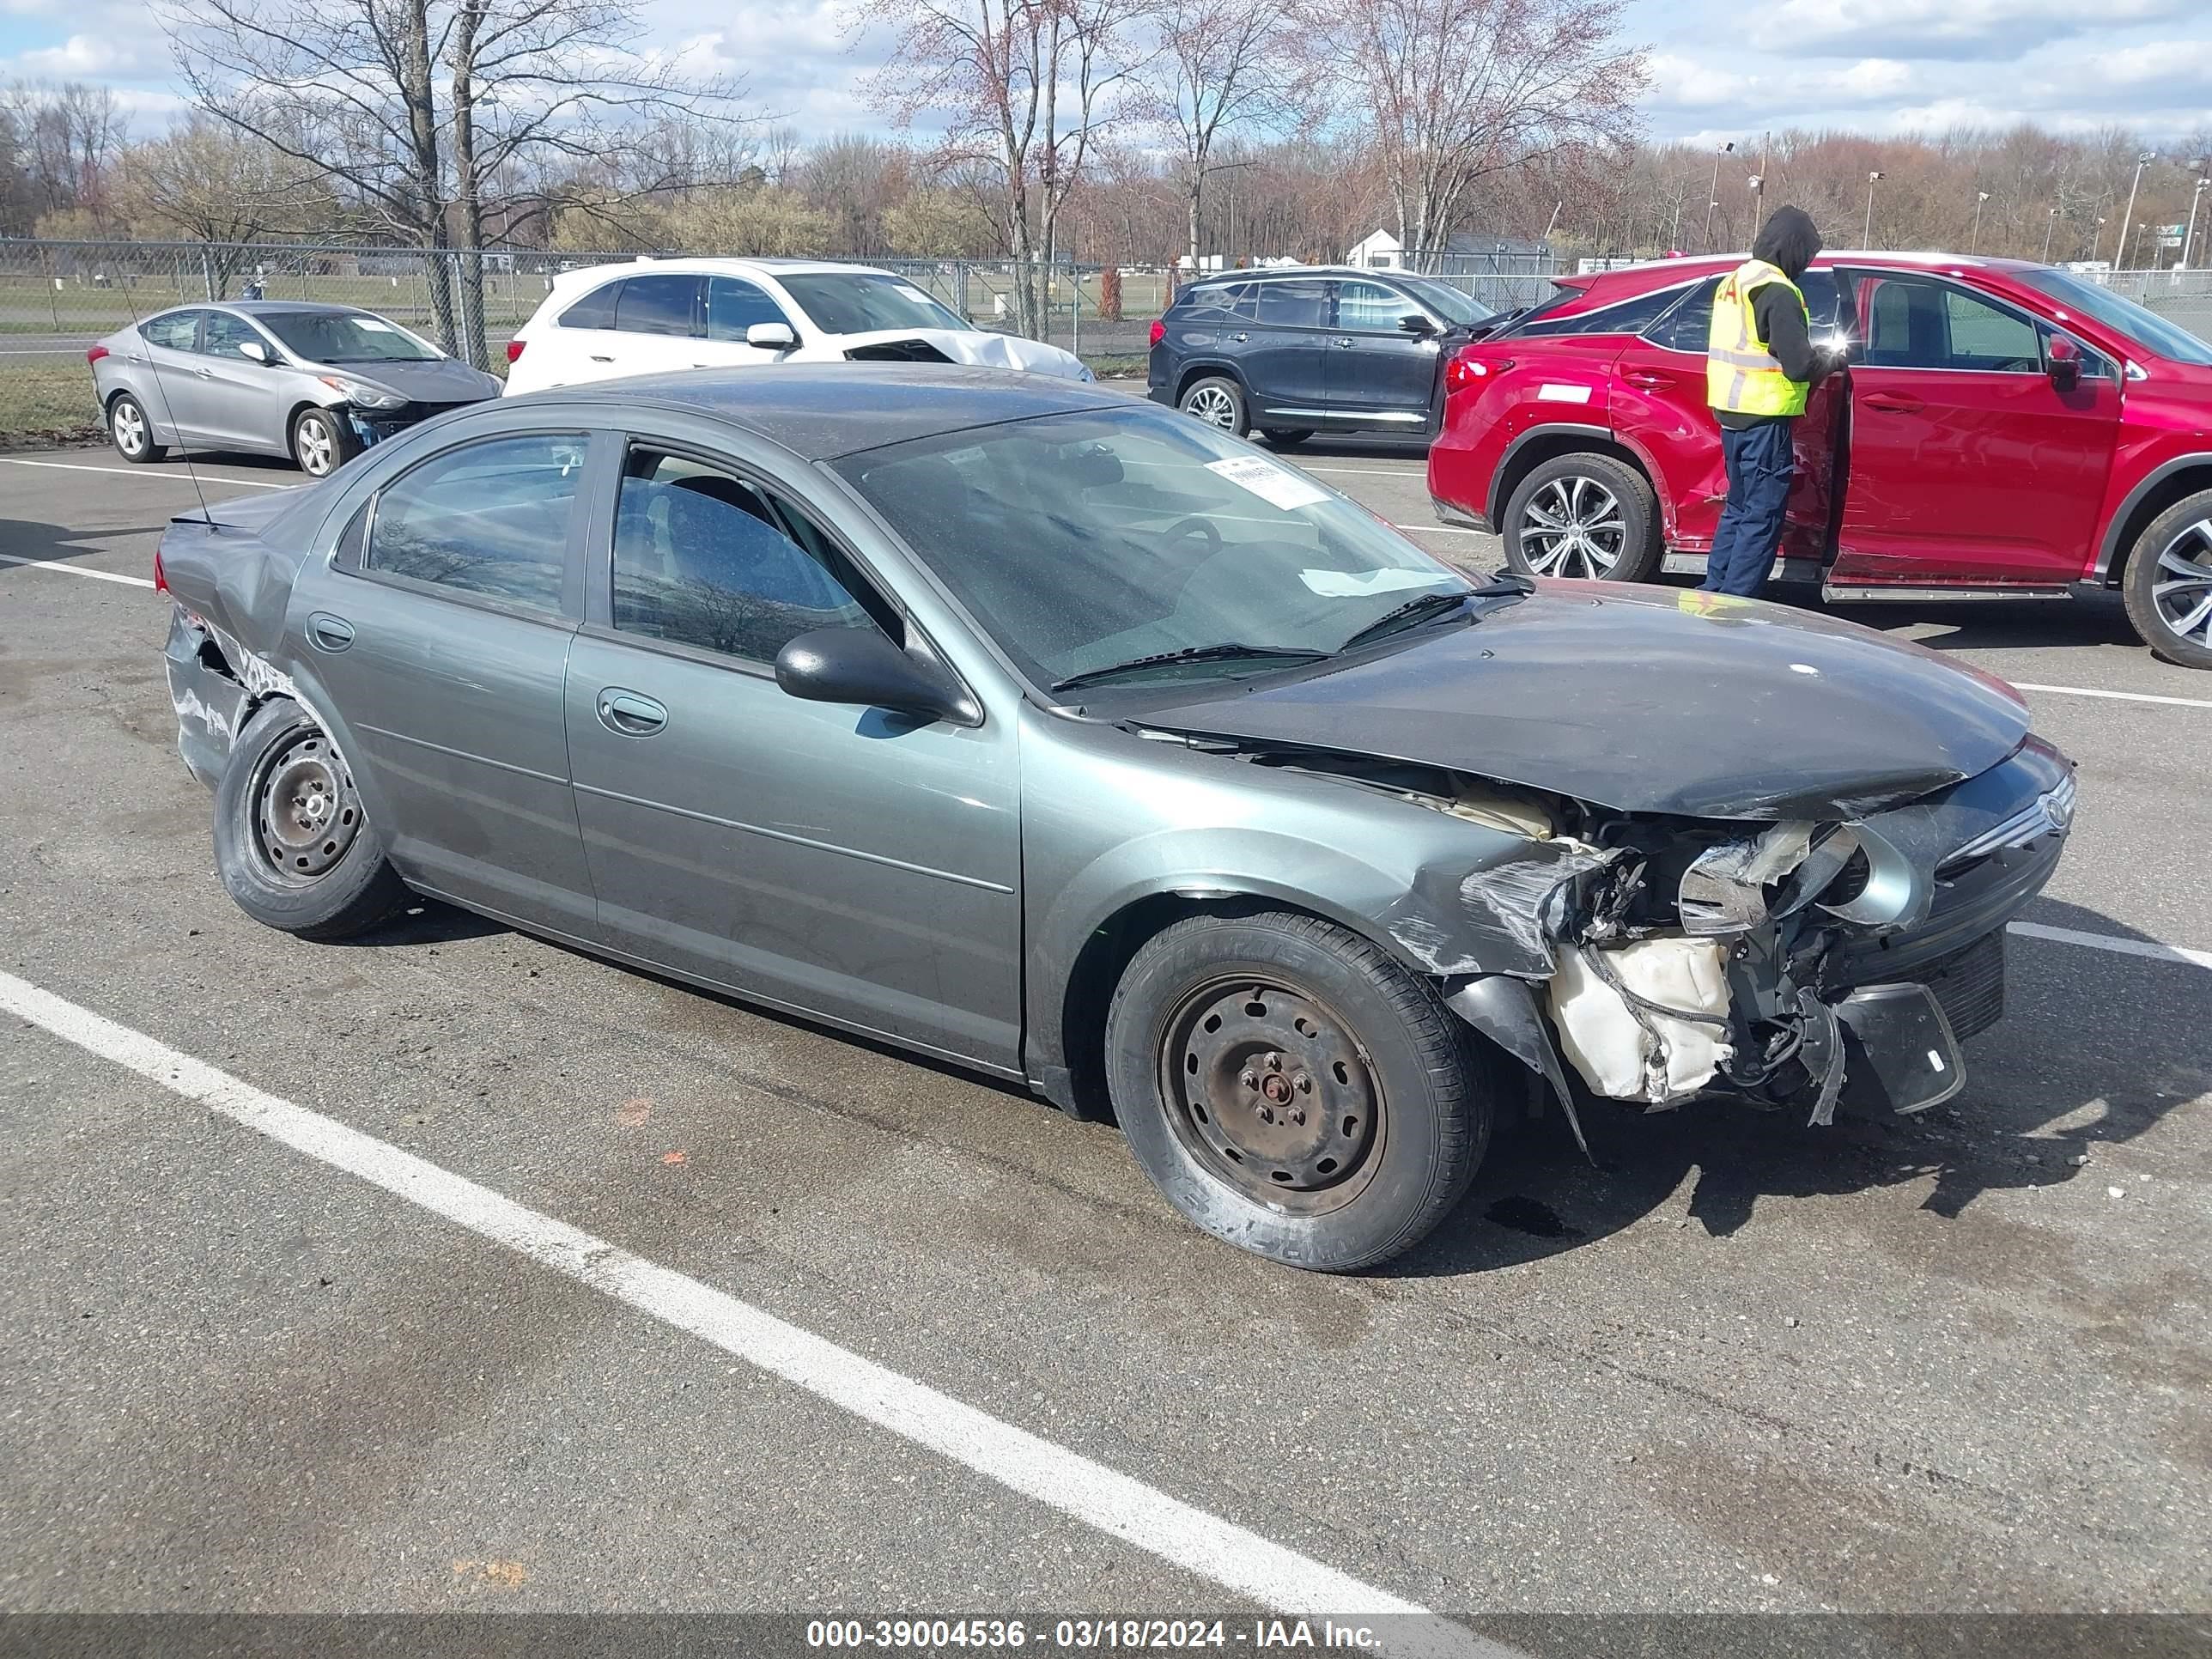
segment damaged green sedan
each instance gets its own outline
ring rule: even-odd
[[[1498,1116],[1539,1093],[1581,1133],[1601,1099],[1657,1110],[1723,1095],[1826,1124],[1838,1109],[1916,1112],[1961,1086],[1961,1043],[2002,1015],[2004,926],[2049,879],[2073,812],[2072,771],[2002,682],[1859,628],[1753,603],[1607,584],[1469,580],[1310,477],[1202,424],[1085,386],[957,368],[851,365],[671,376],[500,400],[412,429],[315,485],[176,520],[160,556],[176,610],[167,653],[185,761],[214,791],[216,867],[250,915],[312,939],[355,934],[428,894],[580,947],[1019,1082],[1070,1111],[1112,1111],[1144,1170],[1184,1215],[1229,1242],[1301,1268],[1354,1272],[1386,1262],[1434,1229],[1468,1188]]]

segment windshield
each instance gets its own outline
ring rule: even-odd
[[[913,328],[970,330],[970,325],[920,289],[902,278],[887,274],[836,272],[779,276],[782,287],[819,329],[830,333],[846,334]]]
[[[363,312],[335,312],[260,313],[256,320],[272,333],[294,355],[307,361],[320,363],[433,361],[442,354],[392,323]]]
[[[2175,362],[2199,365],[2212,365],[2212,344],[2142,305],[2073,272],[2052,269],[2037,269],[2022,273],[2022,280],[2065,307],[2115,330],[2147,351]]]
[[[1483,321],[1496,314],[1494,308],[1483,304],[1447,282],[1423,277],[1400,277],[1406,288],[1452,324],[1462,325]]]
[[[1334,653],[1420,595],[1472,593],[1474,586],[1366,511],[1285,465],[1184,416],[1137,408],[1059,415],[925,439],[846,458],[835,465],[917,551],[1030,679],[1048,687],[1121,666],[1113,683],[1131,685],[1262,674]]]

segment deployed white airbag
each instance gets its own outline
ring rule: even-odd
[[[1592,1090],[1601,1096],[1662,1104],[1687,1097],[1707,1085],[1732,1051],[1724,1026],[1702,1024],[1646,1009],[1636,1009],[1577,953],[1563,951],[1547,990],[1551,1013],[1565,1056]],[[1651,1005],[1724,1020],[1730,1006],[1721,940],[1661,937],[1598,951],[1620,985]]]

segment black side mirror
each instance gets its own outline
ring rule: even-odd
[[[1436,332],[1435,324],[1426,316],[1417,313],[1404,315],[1400,318],[1398,325],[1401,331],[1418,337],[1425,337]]]
[[[2082,362],[2079,346],[2069,337],[2061,335],[2052,335],[2049,340],[2046,353],[2046,368],[2054,388],[2061,392],[2071,392],[2078,386],[2081,376]]]
[[[883,708],[888,711],[963,724],[975,724],[979,712],[949,675],[909,655],[873,628],[825,628],[809,631],[791,640],[779,652],[775,666],[776,683],[786,694],[802,700]]]

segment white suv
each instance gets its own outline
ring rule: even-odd
[[[559,274],[545,300],[507,346],[509,393],[606,379],[688,368],[845,360],[962,363],[1024,370],[1089,380],[1092,374],[1074,355],[1050,345],[975,329],[948,308],[894,272],[858,265],[790,259],[679,258],[602,265]]]

